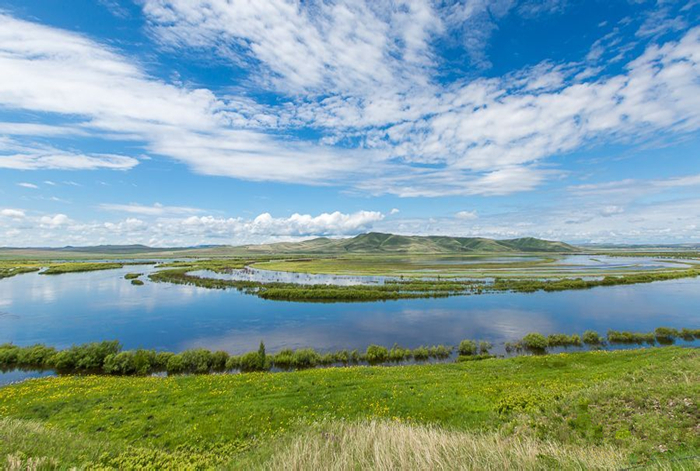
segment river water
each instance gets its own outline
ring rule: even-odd
[[[153,266],[128,266],[122,269],[48,276],[31,273],[0,280],[0,343],[11,342],[20,345],[43,343],[60,348],[87,342],[117,339],[128,349],[139,347],[175,351],[196,347],[225,350],[234,354],[255,350],[262,339],[271,353],[283,348],[313,347],[320,350],[363,349],[373,343],[389,347],[395,343],[411,348],[429,344],[456,344],[464,338],[490,340],[500,352],[504,342],[519,339],[528,332],[581,334],[590,328],[604,334],[607,329],[649,331],[659,326],[700,328],[700,279],[683,279],[645,284],[602,287],[581,291],[525,293],[499,293],[432,299],[416,299],[363,303],[302,303],[264,300],[232,290],[219,290],[151,282],[144,276],[145,285],[136,287],[122,277],[129,272],[149,272]],[[14,372],[0,375],[0,383],[23,378],[27,373]]]

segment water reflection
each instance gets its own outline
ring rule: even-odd
[[[397,280],[398,278],[379,276],[361,276],[343,275],[313,274],[255,269],[257,268],[247,267],[243,269],[235,269],[225,273],[219,273],[208,270],[197,270],[188,273],[191,275],[206,278],[241,281],[250,281],[268,283],[291,283],[305,285],[328,285],[341,286],[364,285],[382,285],[388,280]]]

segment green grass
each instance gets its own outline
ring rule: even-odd
[[[489,260],[493,258],[493,254],[489,256],[468,254],[456,256],[439,255],[427,256],[389,255],[375,255],[332,257],[324,257],[258,262],[254,263],[255,268],[278,271],[335,275],[372,276],[399,276],[414,277],[437,276],[447,277],[454,276],[464,276],[483,277],[508,270],[527,269],[539,267],[546,267],[556,260],[550,257],[532,256],[530,260],[514,260],[510,262],[497,263]],[[502,254],[498,258],[507,258],[513,254]]]
[[[12,266],[8,267],[0,267],[0,279],[4,278],[8,278],[20,274],[34,272],[38,271],[41,267],[25,266]]]
[[[121,268],[125,265],[121,263],[109,263],[105,262],[99,263],[92,263],[88,262],[84,263],[76,262],[66,262],[68,263],[53,264],[39,274],[46,275],[55,275],[67,273],[85,272],[103,270],[116,269]]]
[[[500,254],[404,255],[389,254],[373,255],[341,255],[333,256],[323,255],[254,262],[253,268],[276,271],[334,275],[407,277],[475,278],[542,279],[588,277],[623,276],[663,272],[682,271],[699,266],[688,259],[674,268],[661,268],[649,270],[641,270],[633,266],[616,269],[595,268],[584,266],[557,264],[558,258],[550,254],[514,253]],[[493,257],[501,259],[497,261]]]
[[[194,462],[209,464],[261,462],[311,424],[323,421],[378,419],[416,424],[433,424],[446,430],[480,432],[496,431],[507,435],[532,437],[565,445],[592,446],[612,445],[622,451],[629,463],[697,454],[700,448],[696,427],[700,420],[700,351],[670,347],[628,351],[579,353],[420,366],[335,368],[285,373],[254,373],[234,375],[177,376],[164,378],[72,376],[33,380],[0,389],[0,416],[109,444],[108,460],[132,446],[141,450],[138,455],[164,460],[184,454]],[[0,440],[0,454],[21,453],[51,458],[68,467],[95,461],[88,444],[76,439],[64,451],[38,450],[21,438]],[[4,437],[6,425],[0,424]]]

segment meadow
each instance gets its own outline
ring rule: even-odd
[[[496,469],[510,466],[521,469],[619,467],[665,463],[668,469],[695,469],[700,442],[696,431],[700,418],[697,400],[700,395],[700,352],[696,349],[668,347],[637,350],[586,352],[457,363],[387,367],[354,367],[315,369],[286,373],[249,373],[229,375],[183,375],[157,377],[67,376],[26,381],[0,389],[0,453],[15,470],[38,463],[45,468],[94,467],[108,468],[155,467],[166,469],[279,469],[307,469],[315,463],[338,463],[338,469],[355,469],[369,466],[395,468],[411,463],[422,469],[459,468],[454,457],[469,457],[467,469]],[[384,445],[374,453],[371,436]]]

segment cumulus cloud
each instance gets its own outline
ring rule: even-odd
[[[55,228],[68,225],[72,221],[64,214],[57,214],[52,216],[43,216],[39,219],[39,223],[44,227]]]
[[[216,244],[237,245],[285,240],[293,240],[321,236],[349,236],[370,230],[377,223],[384,219],[384,214],[376,211],[360,211],[353,213],[332,212],[315,215],[295,213],[287,217],[274,217],[269,213],[263,213],[252,219],[218,217],[210,215],[199,216],[173,217],[172,213],[144,212],[138,213],[143,217],[130,217],[121,220],[104,222],[94,221],[77,221],[64,214],[29,216],[17,216],[22,211],[6,209],[0,213],[7,220],[0,224],[0,245],[14,246],[79,245],[140,243],[156,246],[184,246],[204,244]]]
[[[5,217],[19,219],[21,219],[25,217],[25,212],[21,210],[9,208],[5,208],[0,210],[0,216]]]
[[[455,214],[455,218],[462,220],[473,220],[478,219],[478,215],[476,211],[460,211]]]

